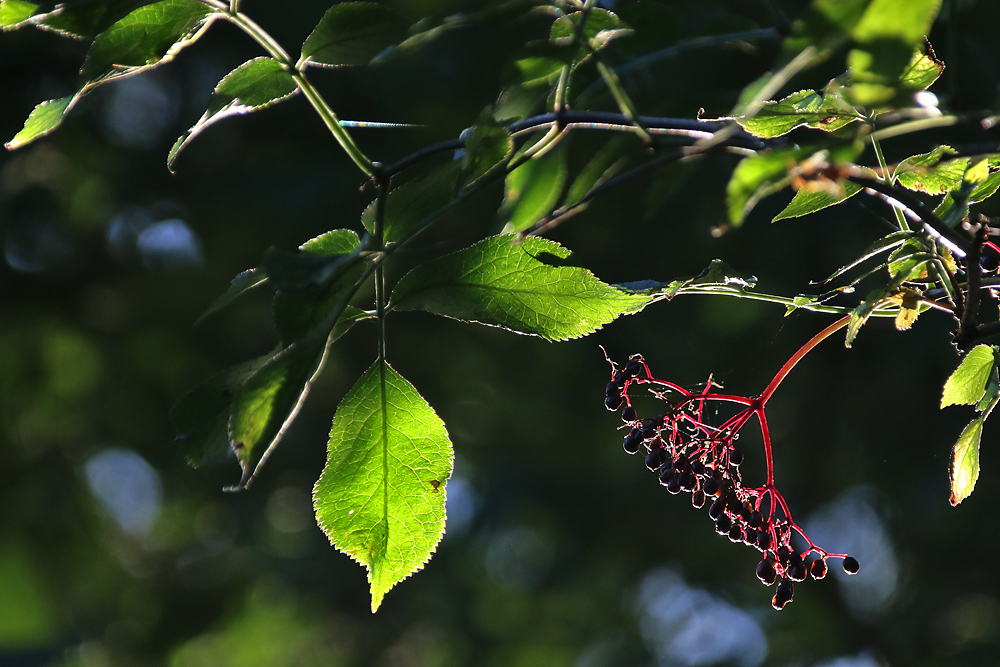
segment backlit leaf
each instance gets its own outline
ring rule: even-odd
[[[424,566],[434,552],[444,532],[446,488],[453,466],[453,450],[443,422],[413,386],[387,364],[376,363],[359,379],[337,408],[329,438],[327,463],[314,489],[313,497],[317,520],[333,546],[367,568],[373,613],[388,590]]]
[[[961,183],[969,163],[969,158],[948,159],[956,152],[951,146],[942,145],[930,152],[910,157],[900,162],[896,170],[896,177],[899,184],[910,189],[933,194],[944,194]]]
[[[298,87],[291,73],[275,60],[267,57],[259,57],[245,63],[226,75],[216,87],[209,101],[208,108],[198,122],[178,138],[168,154],[168,167],[171,171],[179,153],[191,140],[210,125],[229,116],[250,113],[267,107],[292,96],[298,91]]]
[[[301,63],[324,66],[366,65],[384,49],[399,42],[406,36],[407,26],[405,22],[384,5],[372,2],[343,2],[330,7],[302,45]]]
[[[822,94],[814,90],[802,90],[791,94],[781,100],[764,102],[754,115],[744,117],[738,116],[734,119],[747,131],[761,138],[772,138],[781,136],[799,127],[807,126],[828,131],[832,131],[859,119],[857,112],[845,102],[839,92],[832,90]]]
[[[562,195],[568,172],[566,153],[563,146],[559,146],[540,157],[532,159],[508,173],[505,182],[505,197],[500,212],[501,218],[505,220],[504,232],[519,232],[526,229],[553,210]]]
[[[559,17],[553,24],[550,33],[550,40],[558,45],[569,44],[576,35],[580,21],[586,16],[586,21],[581,35],[582,39],[589,41],[591,47],[596,50],[604,47],[613,39],[631,34],[631,29],[614,13],[602,8],[593,8],[587,12],[580,11]],[[590,49],[581,44],[573,61],[579,62],[585,59],[590,53]]]
[[[571,252],[551,240],[528,236],[519,243],[515,237],[505,235],[488,238],[468,248],[426,263],[414,269],[400,280],[394,291],[390,304],[395,310],[423,310],[464,321],[497,326],[520,333],[535,335],[551,340],[560,340],[587,335],[623,314],[637,312],[651,299],[647,296],[626,293],[602,282],[586,269],[565,265]]]
[[[808,151],[801,149],[782,149],[771,151],[764,151],[742,159],[734,170],[726,189],[726,202],[730,223],[735,226],[739,226],[760,200],[767,196],[784,188],[789,182],[788,170]]]
[[[972,420],[963,431],[953,448],[950,460],[949,471],[951,490],[949,501],[952,506],[959,504],[971,494],[977,482],[980,470],[979,455],[982,432],[985,417],[981,415]]]
[[[978,345],[969,352],[945,383],[941,401],[941,408],[951,405],[969,405],[978,403],[984,396],[990,378],[996,367],[996,353],[994,348],[988,345]]]
[[[27,2],[22,0],[0,0],[0,27],[4,30],[8,30],[17,28],[26,23],[39,11],[40,7],[38,3]]]
[[[27,119],[22,130],[5,145],[7,149],[14,150],[56,129],[80,95],[72,95],[63,98],[45,101],[36,106]]]
[[[804,216],[842,202],[863,190],[861,186],[850,182],[843,182],[840,190],[824,189],[800,189],[792,200],[772,221]]]

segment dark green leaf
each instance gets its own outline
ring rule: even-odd
[[[797,160],[810,152],[803,149],[780,149],[772,151],[764,151],[744,158],[736,167],[729,181],[726,191],[726,202],[730,223],[738,227],[761,199],[784,188],[789,182],[788,170],[796,164]]]
[[[985,419],[985,415],[980,415],[971,421],[963,431],[953,448],[950,460],[949,471],[951,490],[949,501],[952,506],[959,504],[971,494],[977,482],[980,470],[979,453],[983,426]]]
[[[330,7],[303,44],[300,65],[342,66],[351,65],[365,65],[386,48],[399,42],[406,36],[407,26],[405,22],[384,5],[371,2],[343,2]]]
[[[40,28],[70,37],[91,40],[117,20],[143,5],[150,4],[149,0],[74,0],[60,3],[46,2],[43,6],[50,7],[55,4],[55,9],[41,17]]]
[[[236,392],[232,399],[228,429],[228,437],[243,472],[239,483],[228,490],[244,490],[253,480],[271,452],[279,443],[287,426],[296,415],[308,392],[312,379],[320,368],[326,349],[326,338],[315,337],[296,341],[269,358]]]
[[[486,239],[468,248],[426,263],[414,269],[400,280],[393,293],[390,305],[396,310],[423,310],[468,322],[477,322],[555,340],[579,337],[592,332],[623,314],[636,312],[649,302],[648,296],[625,293],[600,281],[589,270],[564,265],[570,252],[553,241],[530,236],[519,242],[513,236],[498,236]]]
[[[345,272],[355,262],[360,261],[360,242],[356,234],[351,230],[334,230],[303,245],[297,253],[272,248],[267,251],[262,261],[262,268],[276,288],[283,290],[299,290],[334,280]]]
[[[180,151],[196,136],[210,125],[229,116],[243,114],[259,110],[292,96],[298,91],[298,87],[291,73],[275,60],[267,57],[259,57],[245,63],[226,75],[216,87],[209,101],[208,108],[198,122],[178,138],[168,154],[168,168],[173,172],[173,166]]]
[[[828,283],[867,260],[881,253],[896,247],[913,237],[915,233],[908,231],[898,231],[890,234],[877,241],[866,249],[860,257],[845,265],[840,268],[820,284]]]
[[[819,51],[817,60],[825,59],[831,51],[848,41],[851,33],[862,16],[870,0],[814,0],[801,18],[795,21],[792,26],[791,34],[785,39],[781,64],[785,64],[806,48],[812,46]]]
[[[212,8],[195,0],[162,0],[135,10],[96,37],[88,53],[81,70],[81,76],[86,86],[96,85],[105,81],[131,74],[172,60],[179,51],[194,41],[213,15]]]
[[[458,196],[462,180],[462,163],[456,160],[432,170],[425,175],[409,181],[390,191],[386,200],[383,227],[383,238],[386,243],[394,242],[454,200]],[[362,213],[361,221],[368,233],[374,233],[376,204],[374,200]]]
[[[577,50],[572,45],[549,42],[537,42],[528,44],[516,53],[506,71],[505,80],[507,85],[515,85],[536,86],[551,83],[556,79],[563,68],[573,62],[573,57]]]
[[[636,143],[633,137],[625,136],[616,136],[610,140],[600,149],[593,156],[574,179],[567,192],[566,200],[567,204],[574,204],[580,201],[594,188],[615,175],[627,163],[627,155],[635,149]]]
[[[951,405],[970,405],[978,403],[985,395],[988,382],[991,376],[996,370],[997,365],[995,349],[988,345],[978,345],[969,352],[945,383],[941,401],[941,408]]]
[[[586,14],[586,22],[583,29],[582,38],[587,41],[592,49],[598,50],[604,47],[613,39],[631,34],[631,29],[615,14],[602,8],[594,8],[586,12],[581,11],[558,17],[553,24],[550,33],[550,40],[556,44],[565,45],[572,43],[580,22]],[[591,50],[582,44],[578,49],[573,61],[580,62],[588,56]]]
[[[626,291],[654,298],[671,299],[677,295],[687,293],[704,293],[714,291],[732,293],[752,289],[757,281],[757,277],[741,275],[722,260],[714,259],[707,268],[697,275],[689,278],[684,278],[665,283],[654,281],[644,281],[636,283],[625,283],[616,286]]]
[[[863,187],[850,182],[841,183],[839,189],[801,189],[797,191],[795,196],[785,209],[773,218],[772,222],[784,219],[803,216],[842,202],[861,191]]]
[[[230,451],[228,432],[229,409],[234,395],[248,380],[266,364],[270,357],[265,356],[232,367],[212,377],[188,393],[175,404],[170,415],[182,453],[189,464],[195,467],[202,465],[209,457],[222,455]]]
[[[387,364],[375,364],[361,377],[337,408],[330,435],[327,462],[312,494],[318,523],[335,547],[367,568],[373,613],[379,606],[385,594],[402,580],[421,569],[434,552],[445,530],[446,484],[452,473],[454,454],[443,422],[411,384]]]
[[[196,322],[196,325],[210,315],[230,304],[243,294],[251,289],[267,282],[268,277],[261,269],[249,269],[240,273],[232,280],[228,289],[209,306]]]
[[[530,160],[508,173],[505,182],[505,197],[500,212],[501,219],[505,222],[504,232],[519,232],[526,229],[553,210],[563,193],[568,172],[565,145],[560,145],[541,156]]]
[[[497,166],[506,162],[513,151],[513,141],[507,129],[495,121],[491,113],[487,110],[482,113],[477,121],[465,134],[465,143],[462,155],[462,170],[466,184],[470,184],[492,170]]]

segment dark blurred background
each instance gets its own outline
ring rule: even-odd
[[[237,272],[255,265],[268,247],[291,248],[331,228],[355,227],[372,194],[301,96],[249,117],[222,121],[190,145],[171,176],[164,159],[174,139],[199,118],[216,81],[259,51],[231,26],[220,24],[168,66],[100,88],[83,100],[57,132],[0,160],[0,665],[212,665],[544,666],[703,665],[848,667],[994,664],[1000,648],[1000,591],[993,512],[998,503],[997,425],[987,424],[976,492],[957,509],[948,504],[948,452],[972,411],[938,409],[942,384],[958,362],[947,317],[930,312],[905,334],[884,320],[867,325],[850,351],[835,337],[813,352],[789,377],[769,406],[778,483],[798,520],[821,547],[857,556],[861,574],[798,584],[794,603],[778,614],[753,573],[759,554],[716,535],[706,513],[665,492],[637,458],[622,453],[620,420],[600,403],[608,369],[599,344],[617,361],[641,351],[657,375],[691,385],[713,376],[733,393],[757,394],[781,364],[831,317],[719,297],[678,297],[582,339],[558,344],[411,312],[389,320],[389,360],[443,416],[456,449],[455,475],[448,484],[448,532],[426,569],[397,586],[372,616],[364,570],[331,547],[311,516],[310,492],[325,460],[325,439],[336,404],[376,355],[373,327],[360,324],[338,343],[295,426],[250,492],[222,494],[239,476],[234,461],[191,470],[174,446],[168,409],[185,391],[228,365],[265,353],[275,342],[266,292],[255,293],[198,325],[192,324]],[[714,157],[662,170],[608,195],[550,234],[605,281],[666,280],[697,273],[716,257],[757,278],[759,291],[796,295],[860,253],[889,228],[860,197],[820,215],[769,224],[791,194],[767,199],[743,226],[715,239],[710,231],[724,219],[723,192],[736,158]],[[414,50],[363,69],[313,70],[311,76],[342,118],[421,124],[418,129],[353,131],[365,152],[384,163],[461,132],[495,99],[510,53],[527,39],[545,39],[551,17],[475,21]],[[629,74],[624,81],[644,113],[687,117],[725,115],[743,87],[774,64],[781,41],[761,38],[682,52]],[[986,0],[946,1],[930,40],[948,68],[933,89],[945,109],[973,113],[995,108],[1000,66],[996,37],[1000,7]],[[36,103],[71,93],[86,45],[29,28],[0,35],[0,135],[12,138]],[[788,25],[806,3],[680,0],[637,3],[660,22],[608,47],[612,62],[694,38]],[[501,190],[495,187],[467,204],[390,267],[394,278],[432,251],[460,247],[496,229]],[[312,0],[288,4],[245,0],[244,9],[293,52],[329,4]],[[885,146],[890,162],[944,143],[996,140],[980,131],[961,128],[891,140]],[[443,15],[480,7],[464,0],[398,1],[406,15]],[[844,69],[843,51],[787,88],[820,87]],[[607,137],[578,136],[572,164],[581,164]],[[763,475],[762,455],[750,441],[745,476]],[[594,108],[614,108],[611,99],[597,95]],[[634,3],[617,3],[626,22]]]

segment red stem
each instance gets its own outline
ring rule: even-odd
[[[831,335],[849,323],[851,316],[847,315],[825,328],[808,341],[783,365],[756,401],[759,408],[763,408],[766,403],[785,377],[803,357],[817,345]]]

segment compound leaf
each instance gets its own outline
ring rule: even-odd
[[[969,352],[945,383],[941,401],[941,408],[951,405],[970,405],[978,403],[984,396],[989,380],[996,367],[996,357],[994,348],[987,345],[978,345]]]
[[[966,426],[953,448],[949,464],[949,473],[951,489],[949,501],[952,506],[959,504],[971,494],[978,479],[980,470],[979,455],[983,425],[985,420],[985,415],[979,415]]]
[[[445,488],[453,467],[453,450],[443,422],[413,386],[384,361],[371,366],[346,395],[335,413],[329,440],[327,462],[313,492],[317,522],[335,547],[367,568],[373,613],[379,606],[385,594],[398,583],[423,567],[434,552],[445,529]]]
[[[407,24],[385,6],[374,2],[343,2],[330,8],[304,42],[302,48],[300,65],[334,66],[365,65],[386,48],[397,43],[407,35]]]
[[[470,247],[426,263],[414,269],[400,280],[393,293],[390,306],[397,310],[422,310],[465,321],[497,326],[523,334],[537,335],[550,340],[560,340],[587,335],[623,314],[637,312],[651,300],[648,296],[624,292],[602,282],[586,269],[564,265],[571,252],[553,241],[536,237],[527,237],[520,241],[511,236],[496,236],[481,241]]]
[[[173,166],[181,150],[196,136],[210,125],[229,116],[243,114],[259,110],[290,97],[298,91],[298,87],[291,73],[278,62],[268,57],[258,57],[241,65],[225,76],[216,87],[209,101],[208,108],[198,122],[178,138],[168,154],[168,169],[173,170]]]

